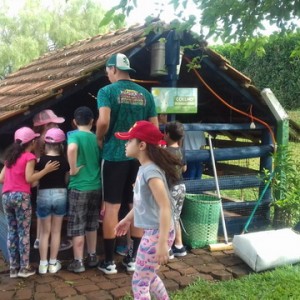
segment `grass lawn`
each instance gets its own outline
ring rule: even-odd
[[[227,299],[231,300],[258,299],[256,300],[265,299],[279,300],[288,299],[300,299],[300,265],[299,265],[281,267],[274,270],[261,273],[252,274],[244,277],[238,280],[234,280],[221,282],[212,282],[201,280],[196,281],[194,284],[181,291],[171,294],[171,299],[177,300],[200,299],[210,300],[208,299],[219,300]]]

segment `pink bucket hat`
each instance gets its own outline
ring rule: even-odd
[[[66,120],[62,117],[58,117],[52,110],[48,109],[44,110],[35,115],[33,119],[33,125],[35,126],[39,126],[51,123],[55,123],[57,124],[62,123]]]
[[[65,134],[61,129],[57,128],[52,128],[48,130],[47,131],[45,135],[44,140],[47,143],[51,143],[51,144],[55,143],[59,143],[64,142],[66,138],[65,135]]]
[[[17,140],[21,141],[21,144],[25,144],[40,136],[40,134],[34,132],[31,128],[27,127],[23,127],[15,131],[14,138],[15,142],[19,141]]]

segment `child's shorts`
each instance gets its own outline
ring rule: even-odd
[[[83,236],[85,233],[85,231],[96,231],[99,227],[99,212],[101,200],[101,190],[85,191],[72,190],[69,191],[69,207],[68,216],[67,235],[71,237],[78,236]]]
[[[45,218],[52,215],[61,216],[63,216],[67,214],[67,189],[61,188],[54,188],[52,189],[44,189],[38,190],[37,199],[37,216],[40,218]]]

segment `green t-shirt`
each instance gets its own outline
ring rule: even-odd
[[[129,80],[121,80],[104,87],[99,90],[97,97],[98,108],[105,107],[109,107],[111,110],[110,122],[108,131],[105,136],[103,150],[103,159],[110,161],[123,161],[131,159],[125,156],[125,141],[115,138],[114,133],[117,132],[127,132],[133,125],[136,121],[143,120],[149,120],[149,118],[157,116],[155,104],[152,94],[147,90],[141,86]]]
[[[77,166],[83,166],[76,175],[70,177],[68,188],[71,189],[75,189],[81,191],[88,191],[97,190],[101,188],[101,183],[100,164],[101,158],[100,151],[95,133],[76,130],[69,133],[67,141],[68,145],[74,143],[78,146],[77,157]]]

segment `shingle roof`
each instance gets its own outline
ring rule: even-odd
[[[25,111],[30,106],[60,94],[62,89],[67,86],[75,83],[88,76],[93,72],[104,66],[107,59],[113,52],[124,52],[144,42],[144,34],[145,26],[137,25],[110,33],[104,35],[100,35],[77,42],[71,45],[55,51],[50,52],[35,60],[33,62],[8,76],[4,80],[0,81],[0,122]]]
[[[138,49],[146,49],[141,56],[133,54],[137,61],[139,69],[148,71],[150,58],[143,55],[149,55],[148,45],[149,41],[148,37],[145,33],[149,31],[147,25],[136,25],[131,27],[86,39],[75,43],[58,50],[52,51],[33,61],[33,62],[8,76],[4,80],[0,81],[0,124],[3,124],[11,118],[17,117],[33,108],[36,110],[38,106],[42,105],[48,106],[45,101],[51,101],[60,97],[67,88],[72,89],[75,85],[96,74],[104,74],[103,70],[107,59],[112,53],[121,52],[125,53]],[[249,78],[232,67],[229,62],[223,57],[209,48],[203,46],[203,52],[209,59],[213,67],[209,70],[204,68],[199,72],[203,72],[202,76],[208,76],[208,72],[220,72],[236,83],[236,86],[244,88],[255,98],[258,103],[261,101],[260,91],[253,86]],[[187,72],[179,77],[188,85],[192,84],[191,77],[195,77],[193,73]],[[217,76],[210,74],[211,83],[216,83]],[[154,33],[154,38],[150,38],[151,42],[159,38],[159,34]],[[219,87],[224,92],[225,88],[225,84],[219,82]],[[161,25],[166,26],[160,21],[152,25]],[[149,77],[149,75],[139,73],[139,75]],[[232,86],[228,86],[228,90],[232,91]],[[222,81],[223,75],[218,79]],[[217,107],[215,111],[221,111]]]

